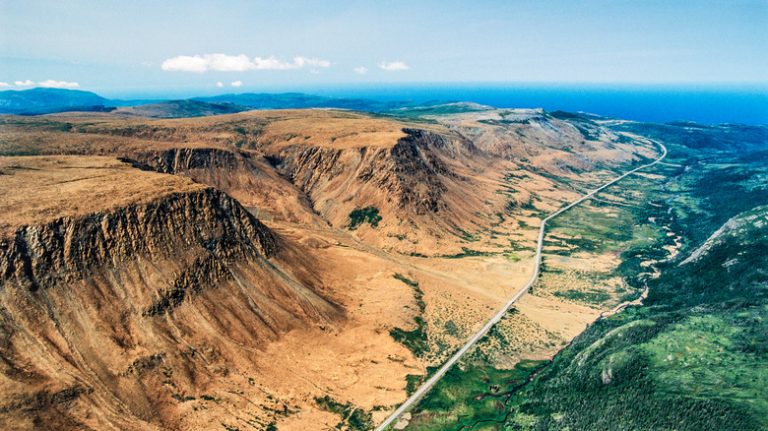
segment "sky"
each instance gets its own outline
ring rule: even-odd
[[[173,92],[209,93],[289,90],[316,86],[403,83],[519,82],[531,83],[680,84],[692,85],[766,83],[768,73],[768,0],[693,1],[685,0],[485,1],[412,1],[298,1],[294,0],[246,1],[168,1],[0,0],[0,90],[43,86],[92,90],[108,95]]]

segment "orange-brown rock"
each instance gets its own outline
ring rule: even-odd
[[[0,379],[3,395],[0,407],[0,427],[7,429],[58,429],[91,428],[145,429],[178,422],[176,409],[168,409],[173,395],[202,392],[233,364],[247,363],[254,351],[292,328],[326,324],[342,316],[342,311],[322,294],[322,286],[293,244],[287,244],[233,199],[217,190],[175,176],[143,172],[109,158],[0,158],[1,179],[0,218],[5,222],[0,244],[0,361],[5,367]],[[118,182],[134,189],[94,202],[96,188]],[[53,191],[59,194],[45,205],[35,200]],[[84,201],[83,207],[72,207],[74,201]],[[36,202],[25,206],[20,197]],[[11,195],[7,186],[18,185]]]

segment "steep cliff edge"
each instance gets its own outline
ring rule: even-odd
[[[486,217],[503,206],[494,191],[483,185],[491,161],[476,149],[471,143],[443,130],[402,128],[403,135],[384,144],[380,141],[375,146],[361,139],[357,145],[324,145],[284,142],[262,148],[275,168],[308,197],[314,210],[337,228],[355,228],[351,215],[354,211],[373,207],[382,220],[375,227],[375,232],[365,225],[357,233],[371,242],[405,250],[417,241],[428,250],[456,241],[450,233],[463,229],[470,230],[490,224]],[[403,237],[410,237],[410,241],[403,242]]]
[[[231,197],[181,177],[143,172],[109,158],[46,157],[42,158],[0,158],[0,352],[0,387],[5,395],[0,410],[0,427],[7,429],[146,429],[177,425],[183,412],[175,399],[231,386],[253,372],[250,358],[258,349],[293,328],[329,324],[343,314],[324,294],[324,289],[295,246],[284,242]],[[125,186],[109,194],[112,185]]]
[[[406,137],[399,139],[390,146],[360,146],[352,149],[304,145],[290,145],[282,146],[270,155],[270,159],[277,169],[310,197],[319,211],[336,224],[346,223],[345,217],[338,218],[325,207],[330,199],[356,201],[359,206],[367,196],[372,197],[380,193],[386,193],[386,201],[394,204],[397,209],[421,215],[438,212],[447,208],[443,194],[447,191],[444,181],[448,178],[463,180],[452,171],[435,151],[437,144],[442,144],[446,137],[420,130],[408,129]],[[342,210],[341,215],[347,216]]]
[[[89,269],[107,265],[114,266],[133,258],[157,259],[175,255],[180,247],[205,247],[211,259],[227,262],[242,258],[269,257],[278,251],[278,239],[274,234],[233,200],[215,189],[207,188],[200,191],[173,193],[148,203],[130,205],[111,212],[89,214],[79,217],[61,217],[42,225],[27,225],[19,227],[10,238],[0,239],[0,284],[17,284],[33,291],[40,287],[53,287],[58,284],[86,277]]]
[[[170,148],[141,149],[123,153],[118,158],[139,169],[186,176],[199,183],[211,185],[233,197],[245,207],[263,217],[273,220],[315,225],[325,225],[324,221],[313,212],[306,197],[272,169],[263,157],[255,153],[234,148],[202,147],[174,147]]]
[[[575,177],[584,173],[601,169],[621,167],[631,162],[653,157],[656,148],[636,142],[601,125],[587,114],[573,114],[562,112],[547,113],[540,109],[492,109],[485,111],[435,117],[441,123],[475,143],[483,151],[504,159],[531,164],[552,174]]]

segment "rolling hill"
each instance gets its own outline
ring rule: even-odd
[[[108,100],[94,93],[85,91],[48,88],[35,88],[27,90],[12,90],[0,91],[0,114],[14,114],[29,115],[68,111],[103,111],[108,110],[110,105]]]

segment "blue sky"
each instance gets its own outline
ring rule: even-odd
[[[9,89],[43,85],[87,89],[109,94],[168,92],[270,91],[328,85],[372,83],[460,82],[683,83],[687,84],[767,82],[768,72],[768,0],[694,1],[450,1],[182,1],[12,1],[0,0],[0,86]]]

